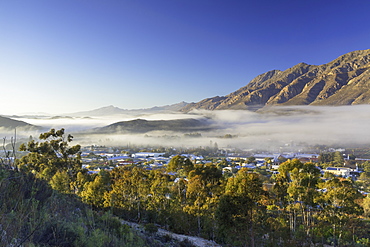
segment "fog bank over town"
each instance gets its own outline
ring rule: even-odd
[[[309,106],[279,107],[265,108],[257,112],[237,110],[213,111],[198,110],[187,113],[172,112],[164,113],[155,113],[125,114],[97,117],[71,117],[61,116],[57,117],[25,116],[16,119],[47,129],[54,128],[65,128],[68,133],[75,135],[74,142],[84,145],[115,145],[122,146],[131,145],[189,147],[207,146],[217,143],[218,147],[231,147],[247,149],[257,149],[275,150],[281,147],[291,146],[299,148],[300,145],[313,145],[318,144],[344,146],[349,145],[364,145],[370,143],[370,105],[360,105],[356,106],[317,107]],[[200,131],[193,135],[186,135],[195,133],[174,132],[170,130],[162,131],[153,131],[137,134],[124,133],[110,134],[95,134],[88,130],[109,125],[117,122],[137,119],[154,120],[163,120],[186,119],[186,118],[201,119],[207,120],[214,127],[209,131]],[[38,132],[18,130],[17,137],[38,136]],[[2,132],[2,136],[11,136],[11,131]],[[84,134],[87,130],[90,134]]]

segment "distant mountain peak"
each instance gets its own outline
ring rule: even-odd
[[[341,105],[364,104],[370,104],[370,49],[356,51],[345,54],[326,64],[320,65],[310,65],[303,62],[299,63],[294,66],[283,71],[277,70],[272,70],[259,75],[248,83],[247,85],[223,97],[218,96],[206,99],[199,102],[190,104],[181,110],[186,112],[195,109],[221,110],[228,109],[250,109],[263,107],[269,105]]]
[[[131,109],[133,110],[124,109],[111,105],[110,105],[93,110],[67,114],[65,115],[72,116],[105,116],[122,114],[137,113],[152,113],[161,112],[174,111],[178,111],[187,105],[189,103],[187,103],[183,101],[178,103],[170,105],[160,106],[156,106],[151,108],[141,109]]]

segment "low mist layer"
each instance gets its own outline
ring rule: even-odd
[[[67,132],[74,134],[76,142],[88,145],[124,145],[167,146],[192,147],[213,145],[217,143],[218,147],[233,147],[247,149],[261,148],[266,149],[277,149],[281,147],[298,146],[303,143],[311,145],[320,144],[342,146],[353,144],[363,145],[370,143],[370,105],[327,107],[317,106],[271,107],[256,112],[241,110],[207,111],[199,110],[184,114],[176,113],[162,114],[117,115],[113,117],[95,118],[22,118],[21,120],[31,124],[41,126],[46,129],[53,128],[65,128]],[[216,130],[193,133],[179,133],[171,131],[154,131],[138,134],[106,134],[102,135],[84,134],[82,132],[93,128],[106,126],[121,121],[133,120],[138,118],[149,120],[168,120],[190,118],[207,118],[217,126]],[[18,131],[18,134],[25,136],[30,134]]]

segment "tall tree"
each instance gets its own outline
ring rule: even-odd
[[[211,163],[206,164],[196,165],[194,170],[190,171],[188,176],[189,180],[187,186],[186,194],[187,200],[187,204],[184,210],[189,213],[197,217],[198,235],[206,229],[208,231],[208,235],[212,238],[214,238],[215,232],[215,217],[214,213],[220,196],[222,192],[221,190],[223,181],[222,171],[213,164]]]
[[[320,185],[324,192],[316,200],[322,210],[319,216],[320,220],[327,222],[331,225],[332,230],[331,232],[334,239],[334,244],[335,246],[340,244],[341,238],[344,232],[348,231],[348,228],[351,218],[355,218],[363,213],[363,209],[360,205],[361,200],[363,197],[355,187],[353,181],[351,180],[336,177],[331,179]]]
[[[80,194],[81,197],[84,202],[94,206],[100,208],[104,207],[105,198],[105,194],[109,192],[111,187],[111,180],[109,172],[104,170],[101,170],[95,177],[93,181],[87,182],[84,184],[82,192]],[[81,175],[81,173],[79,173],[79,178]]]
[[[113,207],[115,208],[122,209],[129,213],[131,217],[134,217],[133,220],[140,221],[142,218],[142,213],[145,212],[150,192],[150,184],[148,171],[137,167],[131,169],[119,168],[114,169],[111,174],[113,183],[111,191],[105,195],[105,206]]]
[[[261,200],[268,195],[262,188],[262,184],[258,174],[249,172],[245,169],[240,169],[236,176],[228,179],[226,186],[224,195],[221,196],[219,206],[216,213],[219,225],[220,234],[222,238],[228,242],[232,241],[234,245],[247,246],[257,246],[256,240],[261,238],[261,236],[257,237],[257,235],[261,235],[262,231],[257,230],[261,226],[261,222],[259,218],[263,213],[265,207],[261,204]],[[229,238],[235,238],[233,240]]]
[[[162,172],[162,170],[154,170],[150,172],[149,177],[150,184],[149,185],[149,195],[147,205],[147,210],[150,211],[152,220],[154,222],[158,222],[163,223],[167,225],[169,216],[171,195],[170,192],[170,183],[172,182],[169,175]]]
[[[310,232],[314,222],[313,218],[313,214],[316,207],[314,200],[318,196],[317,185],[321,174],[319,169],[312,163],[304,163],[304,164],[296,162],[295,166],[290,172],[291,183],[290,181],[287,191],[291,202],[288,208],[290,208],[294,216],[291,229],[295,232],[296,228],[296,223],[295,221],[297,217],[296,210],[300,211],[300,219],[301,225],[305,232],[305,236],[304,241],[306,241],[311,237]]]
[[[336,166],[340,167],[344,165],[344,158],[341,152],[337,151],[335,153],[334,151],[333,158],[333,164]]]

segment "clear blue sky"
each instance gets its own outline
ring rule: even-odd
[[[339,0],[287,1],[261,0],[257,1],[237,0],[100,0],[0,0],[0,52],[1,114],[17,114],[27,112],[67,113],[94,109],[109,105],[113,105],[124,109],[145,108],[182,102],[195,102],[209,97],[225,95],[244,86],[257,75],[273,69],[284,70],[300,62],[315,64],[326,63],[347,52],[370,48],[370,1],[365,0],[343,1]]]

